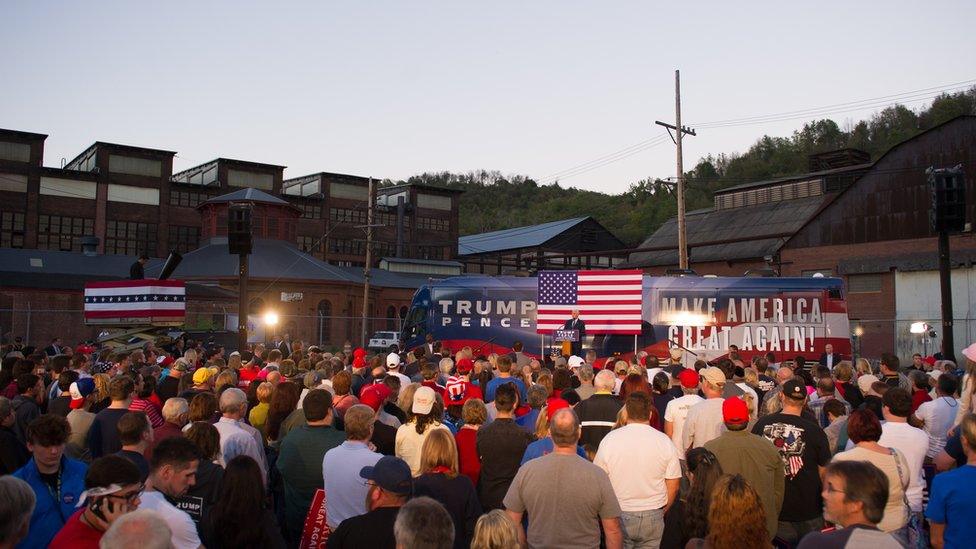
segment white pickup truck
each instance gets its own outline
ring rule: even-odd
[[[379,331],[374,333],[368,343],[368,348],[372,350],[388,350],[393,345],[398,344],[398,333],[393,331]]]

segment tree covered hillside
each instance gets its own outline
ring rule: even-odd
[[[671,188],[659,181],[643,180],[631,184],[626,193],[615,195],[564,187],[559,182],[549,185],[539,185],[531,178],[521,175],[505,175],[497,171],[482,170],[468,173],[423,173],[395,183],[422,183],[464,190],[460,212],[460,235],[465,235],[580,216],[591,215],[630,246],[636,246],[676,212],[676,202]],[[976,113],[976,87],[967,91],[937,97],[929,107],[915,111],[900,105],[889,107],[847,129],[842,129],[831,119],[822,119],[808,123],[788,137],[761,136],[745,153],[722,153],[701,158],[692,170],[686,173],[688,211],[709,207],[715,190],[743,183],[803,173],[808,169],[808,155],[848,147],[870,152],[873,161],[894,145],[959,115]]]

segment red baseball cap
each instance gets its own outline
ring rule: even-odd
[[[366,352],[364,349],[360,348],[356,348],[353,353],[354,358],[355,357],[364,357],[366,356]]]
[[[547,420],[551,421],[553,416],[558,410],[571,407],[569,403],[565,400],[561,398],[555,398],[548,401],[546,413],[547,413]]]
[[[745,401],[737,397],[731,397],[725,399],[722,406],[723,417],[724,423],[735,424],[741,424],[748,423],[749,419],[749,413],[747,405]]]
[[[457,361],[456,367],[459,374],[464,374],[468,373],[473,370],[474,362],[469,358],[462,358]]]
[[[361,356],[356,356],[354,359],[352,364],[353,368],[365,368],[367,364],[366,363],[365,359]]]
[[[384,383],[377,383],[365,387],[361,390],[359,399],[361,404],[365,404],[374,410],[374,412],[379,410],[392,392]]]
[[[676,376],[681,383],[682,387],[687,388],[694,388],[698,386],[699,382],[699,374],[695,371],[686,367]]]
[[[173,364],[176,361],[171,357],[163,355],[157,358],[157,363],[161,368],[166,368]]]
[[[95,350],[92,346],[84,345],[78,345],[74,350],[75,353],[88,355],[93,354]]]

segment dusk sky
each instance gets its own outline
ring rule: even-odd
[[[700,125],[699,135],[686,140],[685,169],[706,153],[743,152],[762,134],[786,136],[812,118],[831,117],[841,125],[870,116],[904,92],[907,106],[922,107],[941,89],[958,90],[976,84],[976,1],[948,2],[710,2],[289,2],[4,2],[0,7],[0,127],[48,134],[44,164],[58,167],[97,140],[178,151],[175,170],[223,157],[286,165],[285,178],[325,171],[399,180],[426,171],[496,170],[549,183],[559,174],[562,185],[618,193],[641,178],[674,176],[674,146],[654,120],[674,121],[674,69],[681,69],[683,117],[686,125]],[[708,122],[796,111],[869,100],[828,110],[820,117],[801,112],[795,119],[707,128]]]

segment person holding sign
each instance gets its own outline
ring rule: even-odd
[[[567,320],[564,325],[564,330],[574,330],[578,331],[578,337],[571,345],[571,355],[576,356],[582,356],[582,342],[585,336],[586,325],[584,321],[579,318],[579,309],[573,309],[571,312],[571,319]]]

